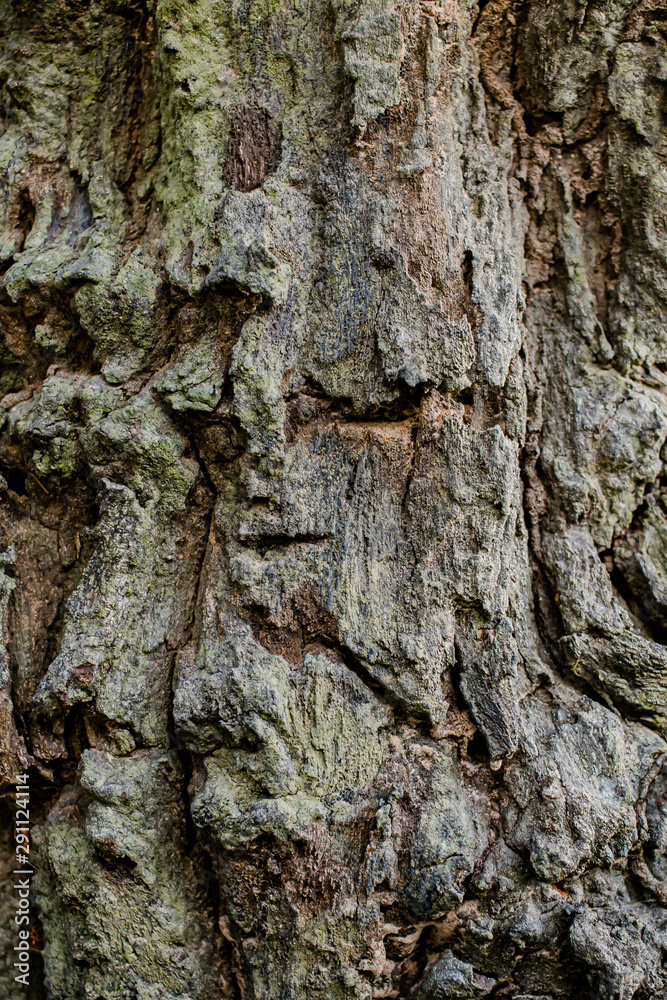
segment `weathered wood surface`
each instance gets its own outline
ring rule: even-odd
[[[30,997],[57,1000],[369,1000],[373,997],[653,1000],[667,995],[667,646],[667,259],[666,6],[658,0],[419,2],[407,0],[47,0],[2,2],[0,185],[0,470],[0,609],[0,761],[4,780],[31,766],[40,945]],[[0,993],[23,998],[11,971],[11,877],[0,886]],[[9,804],[0,837],[11,838]]]

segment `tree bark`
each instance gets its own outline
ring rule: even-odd
[[[1,775],[0,993],[12,1000],[300,1000],[472,998],[646,1000],[667,997],[667,606],[667,194],[665,108],[667,6],[659,0],[428,0],[3,0],[0,349],[0,755]],[[29,772],[32,831],[31,976],[28,988],[15,980],[15,783]]]

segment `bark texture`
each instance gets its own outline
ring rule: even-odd
[[[667,485],[667,259],[666,4],[660,0],[133,0],[2,0],[1,114],[0,569],[0,763],[6,784],[31,767],[39,940],[30,997],[57,1000],[336,1000],[473,998],[643,1000],[667,998]],[[13,1000],[26,994],[12,979],[11,796],[5,796],[0,834],[8,870],[0,887],[0,993]]]

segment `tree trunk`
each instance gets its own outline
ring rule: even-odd
[[[659,0],[422,0],[3,0],[1,185],[0,558],[0,762],[3,776],[0,994],[10,1000],[332,1000],[381,998],[667,998],[667,494],[667,195],[665,107],[667,5]],[[17,979],[16,789],[30,775],[30,986]]]

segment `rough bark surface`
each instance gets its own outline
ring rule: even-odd
[[[32,770],[38,933],[30,997],[57,1000],[368,1000],[372,998],[667,999],[667,480],[663,464],[667,434],[667,5],[661,0],[197,0],[2,0],[0,173],[0,535],[0,766],[8,789],[18,771]],[[0,994],[25,997],[12,972],[11,796],[1,812]]]

